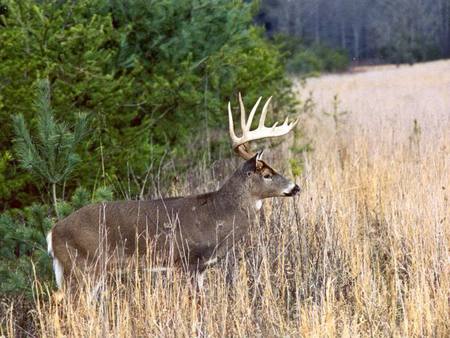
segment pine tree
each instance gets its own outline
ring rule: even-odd
[[[52,196],[55,212],[58,217],[56,185],[67,180],[73,172],[80,159],[76,151],[77,147],[87,134],[88,128],[88,118],[86,114],[79,114],[74,126],[71,128],[66,124],[55,120],[54,113],[51,106],[51,93],[49,81],[46,79],[38,81],[37,90],[37,97],[34,102],[34,106],[37,114],[35,137],[33,138],[22,114],[19,114],[13,117],[13,125],[16,137],[15,140],[15,151],[23,168],[29,170],[35,175],[46,183],[50,184],[52,188]]]

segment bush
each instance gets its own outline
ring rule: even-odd
[[[308,76],[314,76],[321,72],[334,72],[345,71],[350,66],[350,60],[347,51],[339,49],[333,49],[321,44],[306,44],[298,38],[280,34],[275,36],[274,40],[280,47],[284,54],[286,61],[287,69],[290,73]]]
[[[290,73],[299,74],[305,74],[309,76],[317,75],[324,70],[324,62],[311,50],[306,50],[295,53],[290,59],[287,63],[287,69]]]
[[[322,60],[323,66],[323,71],[330,72],[335,72],[344,71],[349,68],[350,60],[348,54],[345,50],[339,49],[332,49],[322,45],[317,45],[312,48],[314,52],[318,58]]]

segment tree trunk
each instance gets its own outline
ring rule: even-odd
[[[316,43],[320,43],[320,22],[319,7],[319,3],[318,1],[316,2],[315,13],[314,32],[314,38]]]
[[[57,205],[56,188],[56,183],[52,183],[52,192],[53,204],[57,218],[59,219],[59,215]]]
[[[353,50],[354,58],[359,59],[360,57],[360,33],[359,28],[355,25],[353,25]]]
[[[450,56],[450,8],[450,1],[448,0],[444,3],[443,10],[444,21],[443,30],[444,28],[443,37],[444,35],[443,42],[444,56],[448,57],[449,56]]]

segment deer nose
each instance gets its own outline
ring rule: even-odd
[[[300,187],[296,184],[292,190],[292,192],[291,190],[292,196],[293,196],[300,192]]]
[[[296,183],[293,188],[287,192],[284,192],[284,196],[293,196],[297,194],[299,191],[300,193],[300,188]]]

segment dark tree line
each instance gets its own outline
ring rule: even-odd
[[[351,57],[358,60],[375,59],[394,62],[413,62],[446,57],[450,57],[450,0],[262,0],[261,8],[257,21],[265,26],[269,35],[280,33],[298,37],[306,44],[324,44],[334,48],[346,49]]]

